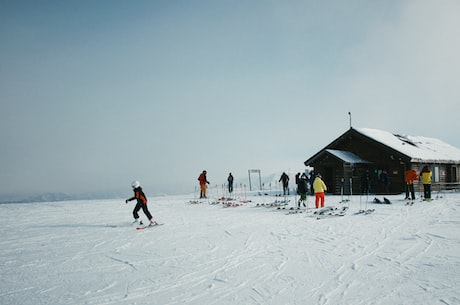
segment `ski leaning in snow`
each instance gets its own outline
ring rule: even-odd
[[[136,227],[136,230],[142,230],[150,228],[158,227],[159,226],[164,225],[164,223],[154,223],[156,224],[151,224],[144,226],[140,226]]]

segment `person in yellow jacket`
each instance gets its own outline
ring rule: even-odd
[[[420,174],[420,177],[423,185],[424,191],[424,200],[426,201],[430,201],[431,199],[431,185],[432,173],[430,169],[427,165],[425,165],[422,170]]]
[[[325,199],[325,197],[324,192],[327,191],[327,187],[323,180],[322,179],[321,174],[318,173],[313,183],[313,188],[315,195],[315,205],[317,209],[320,207],[324,207]]]

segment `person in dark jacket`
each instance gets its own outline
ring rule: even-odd
[[[230,172],[227,180],[228,184],[228,190],[230,194],[233,192],[233,184],[234,178],[232,174]]]
[[[390,177],[387,171],[384,170],[381,174],[380,178],[382,183],[383,183],[385,192],[386,193],[388,194],[389,193]]]
[[[370,175],[368,170],[366,170],[366,171],[361,178],[361,188],[362,194],[366,194],[367,195],[369,194],[370,186]]]
[[[286,195],[286,192],[288,196],[289,194],[289,176],[284,172],[283,172],[279,180],[279,182],[282,182],[283,188],[283,194]]]
[[[309,180],[310,189],[310,193],[313,197],[315,195],[313,185],[315,178],[316,175],[315,174],[312,170],[309,174],[310,178],[309,176],[308,182]]]
[[[300,172],[296,174],[295,177],[295,183],[297,187],[297,194],[301,195],[300,194],[298,188],[299,187],[298,184],[299,186],[300,176],[301,176]]]
[[[144,193],[140,185],[139,181],[136,181],[132,182],[132,187],[134,192],[134,196],[130,198],[125,201],[127,203],[133,200],[137,200],[137,203],[133,211],[134,221],[134,223],[138,223],[138,224],[142,225],[142,221],[139,221],[139,216],[138,212],[139,212],[141,208],[149,221],[149,225],[156,225],[156,222],[154,221],[152,216],[148,209],[147,204],[147,198]]]
[[[299,178],[298,183],[298,192],[300,196],[300,198],[298,202],[298,208],[300,208],[300,204],[302,203],[305,208],[306,206],[307,195],[309,187],[307,176],[304,174]]]

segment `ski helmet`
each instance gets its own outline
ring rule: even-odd
[[[138,181],[133,181],[132,184],[131,184],[134,189],[140,187],[140,182]]]

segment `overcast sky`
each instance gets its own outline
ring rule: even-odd
[[[212,184],[223,184],[231,171],[237,179],[247,178],[247,169],[261,169],[262,175],[283,171],[302,171],[306,160],[349,128],[348,111],[352,113],[352,126],[381,129],[397,133],[438,138],[459,148],[460,80],[460,1],[397,0],[379,1],[245,1],[195,0],[173,1],[32,1],[0,0],[0,194],[118,192],[131,194],[130,181],[139,180],[148,194],[193,192],[199,173],[205,168]]]

